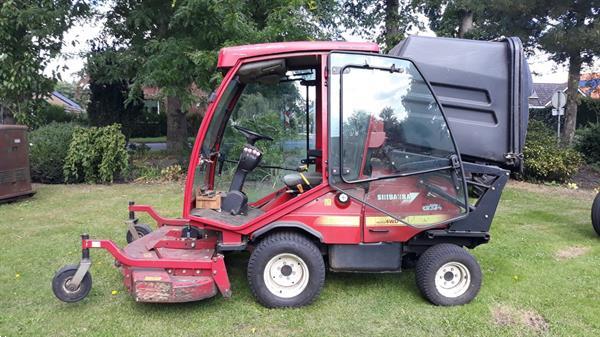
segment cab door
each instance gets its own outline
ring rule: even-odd
[[[443,226],[465,215],[468,210],[465,191],[466,187],[459,156],[443,113],[428,84],[411,61],[381,55],[333,52],[329,56],[329,168],[330,185],[363,203],[362,222],[363,242],[404,242],[424,229]]]

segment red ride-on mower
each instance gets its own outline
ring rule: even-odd
[[[466,251],[490,240],[489,229],[510,171],[503,168],[518,169],[526,124],[528,71],[517,39],[500,42],[476,42],[452,39],[410,39],[397,48],[395,56],[381,55],[376,44],[337,42],[294,42],[224,48],[220,53],[217,67],[226,75],[216,94],[212,95],[192,152],[185,189],[181,219],[161,218],[152,207],[130,203],[126,234],[128,245],[121,249],[112,241],[82,236],[82,258],[79,264],[59,269],[53,280],[53,291],[61,301],[76,302],[87,296],[92,286],[90,249],[104,249],[113,255],[123,275],[124,285],[138,302],[187,302],[211,297],[219,293],[228,298],[232,293],[224,259],[226,251],[250,251],[247,276],[253,295],[266,307],[298,307],[312,302],[322,290],[327,269],[334,272],[399,272],[416,264],[416,284],[427,299],[436,305],[459,305],[471,301],[479,291],[483,274],[475,258]],[[137,213],[147,213],[158,223],[155,231],[137,222]],[[415,48],[423,48],[423,58],[415,63],[401,53],[415,52]],[[453,52],[451,61],[432,51],[437,46]],[[455,139],[460,139],[466,151],[459,154]],[[483,61],[473,57],[488,54]],[[449,112],[450,124],[442,110]],[[473,46],[481,53],[471,53]]]

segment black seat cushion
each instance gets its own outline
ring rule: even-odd
[[[290,189],[302,191],[303,190],[307,190],[318,185],[322,182],[322,177],[321,173],[314,172],[306,173],[294,173],[288,174],[283,177],[284,182]],[[300,185],[302,190],[300,190],[299,185]]]

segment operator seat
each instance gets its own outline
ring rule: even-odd
[[[245,181],[248,174],[258,166],[262,158],[262,152],[254,145],[256,141],[263,140],[274,141],[271,137],[259,134],[255,132],[235,124],[234,128],[242,133],[245,137],[247,142],[244,146],[240,155],[237,168],[231,183],[229,191],[221,198],[221,210],[234,215],[247,214],[248,208],[248,199],[246,195],[242,190]]]
[[[302,193],[318,185],[322,182],[322,174],[319,172],[308,172],[306,173],[292,173],[288,174],[283,177],[283,181],[288,188],[293,191],[298,193]]]

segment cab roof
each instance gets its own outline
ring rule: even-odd
[[[233,67],[239,60],[244,58],[285,53],[314,51],[325,52],[337,50],[346,51],[355,51],[379,53],[380,50],[377,44],[369,42],[352,42],[330,41],[299,41],[295,42],[268,43],[228,47],[221,49],[219,53],[217,69],[225,69]]]

